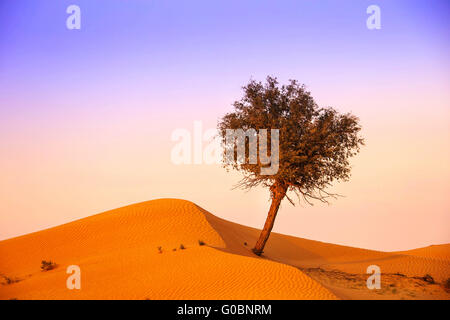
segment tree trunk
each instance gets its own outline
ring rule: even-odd
[[[255,246],[252,250],[256,255],[260,256],[263,252],[263,250],[272,230],[279,207],[282,201],[286,194],[287,186],[278,183],[274,183],[271,187],[271,196],[272,200],[268,215],[266,219],[265,224],[258,240],[255,245]]]

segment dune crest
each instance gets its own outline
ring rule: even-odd
[[[419,278],[429,273],[438,283],[450,277],[450,245],[435,246],[408,251],[389,253],[342,246],[273,233],[262,257],[255,256],[250,250],[258,237],[259,230],[227,221],[213,215],[190,201],[174,199],[159,199],[132,205],[109,211],[49,229],[0,242],[0,280],[4,279],[0,289],[0,299],[245,299],[386,299],[409,298],[445,298],[449,297],[439,284],[429,284]],[[373,291],[367,289],[365,282],[367,278],[366,269],[371,264],[379,265],[382,271],[383,290]],[[67,290],[66,285],[66,268],[70,265],[79,265],[82,273],[82,290]],[[54,270],[43,272],[39,268],[42,260],[53,260],[58,266]],[[8,284],[6,279],[19,280]]]
[[[64,225],[0,242],[0,274],[11,279],[20,279],[16,283],[0,286],[0,299],[37,299],[335,299],[334,295],[315,281],[294,267],[262,259],[224,252],[226,245],[221,236],[208,221],[203,210],[189,201],[172,199],[160,199],[132,205],[82,219]],[[70,265],[79,265],[82,273],[82,290],[67,290],[65,268]],[[51,260],[59,265],[56,269],[43,273],[39,268],[41,260]],[[203,241],[206,245],[200,245],[198,241]],[[161,246],[162,254],[157,248]]]

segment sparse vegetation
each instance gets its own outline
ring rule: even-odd
[[[174,248],[173,247],[173,251],[176,251],[178,249]]]
[[[3,275],[0,276],[3,277],[4,281],[4,282],[1,283],[4,285],[8,285],[19,282],[21,280],[17,278],[13,278]]]
[[[201,246],[207,245],[206,244],[204,241],[200,240],[198,240],[198,244]]]
[[[450,278],[449,278],[443,282],[443,286],[446,291],[450,291]]]
[[[156,249],[158,249],[158,253],[160,253],[161,255],[162,251],[162,247],[160,246]]]
[[[49,271],[55,269],[57,265],[55,264],[57,263],[50,261],[52,260],[46,261],[47,260],[42,260],[41,263],[41,267],[40,267],[42,271]]]
[[[248,245],[247,242],[244,242],[244,246],[247,246]]]
[[[182,243],[180,246],[180,250],[182,250],[186,249],[186,248]]]
[[[426,282],[432,284],[436,283],[435,282],[432,276],[428,274],[426,274],[422,279]]]

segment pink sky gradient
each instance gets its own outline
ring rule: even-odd
[[[59,7],[40,8],[20,15],[12,3],[10,19],[0,19],[0,29],[18,27],[0,41],[0,240],[54,226],[104,211],[137,202],[166,197],[191,200],[217,216],[242,224],[262,228],[269,205],[268,190],[258,189],[247,192],[230,189],[241,179],[238,173],[226,171],[218,165],[175,165],[170,161],[171,133],[178,128],[192,129],[194,120],[201,120],[205,129],[214,128],[219,117],[232,110],[231,103],[242,96],[241,87],[251,78],[263,81],[266,75],[278,76],[281,83],[293,78],[305,83],[320,106],[332,106],[343,112],[351,112],[361,118],[366,145],[353,161],[352,179],[348,182],[336,185],[334,190],[346,196],[328,206],[317,203],[313,208],[306,205],[293,207],[284,200],[273,231],[322,241],[380,250],[400,250],[450,242],[450,85],[447,38],[448,22],[436,13],[427,11],[425,2],[415,2],[414,10],[404,11],[408,4],[390,6],[385,1],[385,23],[380,31],[369,32],[365,27],[365,7],[339,7],[345,17],[342,24],[314,6],[311,15],[326,17],[320,25],[312,18],[294,22],[283,22],[285,17],[294,15],[288,6],[278,8],[276,30],[269,29],[266,37],[252,31],[250,22],[258,21],[257,17],[226,28],[210,17],[212,29],[197,24],[198,20],[185,18],[165,29],[162,16],[150,26],[140,20],[131,25],[133,12],[125,11],[121,17],[131,30],[112,27],[114,19],[124,4],[113,1],[114,5],[102,17],[99,9],[97,19],[87,20],[79,35],[56,27],[65,17],[58,18]],[[204,10],[227,15],[233,12],[215,11],[212,5]],[[167,33],[165,37],[151,28],[159,26]],[[264,7],[258,14],[265,16],[271,7]],[[90,15],[88,1],[80,5]]]

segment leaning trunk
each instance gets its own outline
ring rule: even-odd
[[[258,240],[255,245],[255,247],[251,250],[258,256],[262,254],[266,243],[269,237],[274,224],[277,213],[282,200],[286,194],[287,187],[282,185],[274,184],[271,188],[271,194],[272,200],[271,204],[265,224]]]

